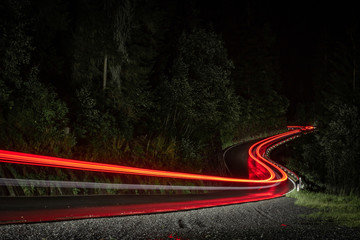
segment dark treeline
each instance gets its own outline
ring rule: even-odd
[[[5,149],[83,159],[113,162],[128,165],[224,174],[221,162],[222,147],[230,142],[250,135],[284,127],[287,122],[291,124],[317,124],[319,131],[312,137],[306,137],[302,146],[296,148],[298,159],[289,163],[308,179],[330,189],[352,191],[359,185],[359,137],[360,133],[359,116],[359,20],[351,6],[345,8],[310,2],[292,6],[284,3],[268,1],[195,1],[97,0],[91,1],[81,0],[27,1],[5,0],[0,2],[0,147]],[[335,11],[339,17],[333,18]]]
[[[319,1],[315,3],[307,2],[282,15],[292,15],[285,25],[288,31],[281,32],[284,36],[282,43],[288,46],[289,54],[282,53],[284,61],[288,61],[288,65],[282,64],[283,74],[292,77],[298,83],[285,82],[286,90],[292,93],[287,95],[293,105],[288,114],[290,120],[294,123],[314,122],[318,128],[318,132],[313,135],[309,135],[299,140],[301,144],[294,145],[293,158],[289,164],[303,175],[314,189],[320,189],[336,193],[350,193],[359,194],[360,172],[360,115],[359,111],[360,103],[359,72],[360,68],[360,33],[359,16],[352,4],[332,4]],[[295,86],[296,90],[290,90]]]
[[[101,161],[110,161],[129,165],[175,169],[181,166],[190,170],[211,173],[225,173],[222,164],[222,145],[230,143],[234,138],[284,127],[286,120],[284,116],[289,102],[277,92],[275,82],[279,80],[278,63],[271,49],[275,42],[267,34],[267,27],[257,32],[250,32],[251,25],[245,24],[238,30],[248,34],[241,37],[242,48],[237,59],[230,57],[222,34],[207,15],[208,11],[202,7],[202,1],[119,1],[115,0],[81,1],[23,1],[7,0],[1,2],[1,76],[0,147],[5,149]],[[261,49],[257,45],[253,39],[259,39]]]

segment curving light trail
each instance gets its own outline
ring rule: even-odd
[[[286,168],[272,161],[268,156],[271,150],[281,144],[300,136],[304,133],[315,131],[313,126],[288,126],[289,131],[266,138],[252,145],[248,152],[251,161],[254,161],[264,174],[256,176],[260,179],[248,179],[224,177],[176,172],[138,168],[60,158],[0,150],[0,162],[81,170],[147,176],[200,180],[204,180],[237,183],[249,183],[245,185],[227,186],[185,186],[163,185],[121,184],[85,182],[39,180],[25,179],[16,179],[0,178],[0,186],[28,186],[47,187],[82,188],[116,189],[171,190],[213,190],[217,191],[230,190],[243,190],[239,192],[216,192],[212,194],[185,199],[180,194],[177,201],[155,202],[146,203],[132,202],[135,198],[131,198],[130,203],[121,198],[124,202],[120,205],[106,205],[99,207],[86,206],[78,207],[68,207],[47,209],[34,207],[25,211],[10,209],[0,209],[0,224],[35,222],[88,218],[138,214],[184,210],[225,205],[269,199],[279,197],[294,189],[295,183],[299,178],[292,172]],[[18,209],[17,203],[24,198],[15,198],[13,205]],[[40,201],[51,201],[49,197]],[[9,204],[8,199],[5,199],[5,204]],[[48,202],[45,208],[53,203]]]
[[[267,138],[256,143],[250,147],[249,152],[250,157],[268,171],[270,177],[265,179],[248,179],[224,177],[196,174],[157,170],[139,168],[110,164],[91,162],[60,158],[31,154],[0,150],[0,162],[52,167],[73,169],[80,170],[115,173],[122,174],[127,174],[147,176],[199,180],[220,181],[224,182],[247,183],[271,183],[282,182],[287,179],[287,174],[279,167],[263,157],[267,147],[274,145],[278,142],[287,138],[300,134],[304,131],[309,131],[313,130],[313,126],[307,127],[296,127],[296,129]],[[273,169],[280,173],[282,177],[277,179]]]

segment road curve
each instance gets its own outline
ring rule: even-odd
[[[243,152],[244,145],[233,146],[225,155],[227,163],[233,169],[239,161],[243,165],[247,162],[250,175],[241,177],[235,169],[232,173],[233,177],[229,178],[214,176],[170,172],[154,170],[141,169],[105,164],[91,164],[82,161],[61,159],[62,163],[56,158],[27,154],[16,153],[0,150],[0,161],[21,164],[42,165],[77,169],[81,166],[92,171],[96,170],[121,172],[125,171],[129,174],[136,172],[140,175],[150,174],[152,176],[170,177],[190,179],[201,179],[228,182],[230,186],[249,188],[245,190],[231,190],[212,191],[206,194],[174,195],[169,196],[159,195],[148,196],[134,195],[102,196],[80,196],[42,197],[0,197],[0,224],[33,222],[52,221],[99,217],[139,214],[173,211],[210,207],[262,200],[282,196],[295,187],[296,175],[292,175],[290,179],[288,177],[291,172],[283,167],[273,162],[269,158],[270,151],[280,144],[301,135],[302,133],[312,131],[313,127],[291,127],[288,132],[280,134],[258,141],[251,146],[248,152],[249,158],[239,158],[239,151]]]

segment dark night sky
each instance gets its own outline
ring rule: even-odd
[[[347,35],[346,30],[349,26],[353,18],[357,19],[355,6],[352,4],[347,4],[343,2],[331,3],[328,1],[216,1],[202,5],[203,14],[218,32],[222,34],[227,45],[230,57],[236,53],[237,49],[243,47],[235,44],[227,44],[230,42],[236,42],[236,38],[241,37],[242,33],[238,31],[239,27],[248,21],[248,14],[252,15],[251,20],[255,27],[260,26],[265,23],[269,24],[274,31],[277,37],[277,47],[281,69],[281,80],[283,84],[281,91],[290,101],[290,113],[299,102],[306,103],[314,101],[313,80],[313,68],[317,66],[314,61],[316,54],[318,54],[322,46],[320,41],[324,36],[324,32],[328,33],[326,37],[331,38],[336,41]],[[253,13],[248,12],[248,4],[251,4]]]

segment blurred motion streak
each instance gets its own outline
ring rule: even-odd
[[[307,130],[309,129],[301,128],[267,138],[256,143],[250,147],[249,152],[250,157],[268,171],[271,176],[265,179],[247,179],[223,177],[206,175],[176,172],[157,170],[139,168],[108,164],[75,160],[37,155],[31,154],[0,150],[0,162],[4,162],[29,165],[45,166],[50,167],[65,168],[79,170],[103,172],[149,176],[158,177],[163,177],[184,179],[201,180],[232,182],[257,183],[268,183],[281,182],[287,179],[286,173],[280,168],[267,160],[262,156],[267,148],[263,146],[268,146],[272,143],[276,143],[281,140],[301,133],[302,129]],[[283,176],[279,179],[275,179],[275,174],[272,168],[275,168]]]
[[[288,126],[289,131],[266,138],[255,143],[248,149],[248,163],[249,179],[205,175],[168,171],[147,169],[100,163],[75,160],[8,151],[0,150],[0,162],[71,169],[89,171],[116,173],[156,177],[213,181],[244,184],[245,185],[215,186],[194,186],[123,184],[80,182],[0,178],[0,185],[51,187],[52,186],[115,189],[185,190],[218,190],[213,195],[204,194],[183,199],[183,196],[173,196],[173,200],[161,201],[147,197],[147,203],[141,202],[135,205],[133,201],[123,202],[119,205],[89,206],[82,206],[47,209],[42,208],[21,210],[15,208],[11,210],[4,208],[0,209],[0,224],[49,221],[127,215],[185,210],[264,200],[282,196],[295,188],[295,183],[298,179],[297,175],[286,168],[272,161],[269,157],[270,151],[279,145],[316,129],[312,126]],[[222,190],[234,190],[225,192]]]

